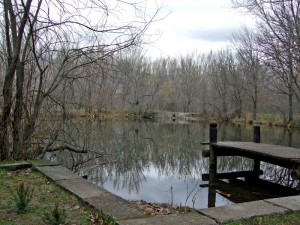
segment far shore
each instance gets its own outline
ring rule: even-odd
[[[243,116],[223,119],[219,116],[204,116],[198,113],[186,112],[174,112],[160,111],[136,112],[125,110],[122,111],[118,110],[105,110],[85,109],[81,109],[77,110],[73,109],[67,111],[66,114],[69,118],[82,118],[104,120],[111,120],[115,119],[122,120],[129,120],[142,119],[149,120],[160,119],[176,121],[185,121],[194,122],[205,121],[228,122],[233,122],[231,123],[250,125],[254,124],[275,127],[300,128],[300,117],[298,114],[293,121],[286,121],[281,115],[265,114],[258,114],[257,120],[253,121],[251,118],[251,114],[247,113]],[[57,110],[51,111],[52,116],[56,117],[60,117],[64,115],[63,111]]]

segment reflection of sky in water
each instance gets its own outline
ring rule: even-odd
[[[171,192],[171,185],[173,188],[173,204],[185,206],[185,202],[187,198],[188,194],[190,194],[189,198],[186,205],[193,208],[192,198],[195,197],[195,209],[207,208],[208,202],[208,188],[202,188],[198,185],[206,183],[201,180],[201,173],[197,177],[196,174],[185,180],[179,179],[174,176],[167,176],[163,174],[158,175],[158,170],[151,165],[150,168],[144,171],[144,174],[146,179],[140,183],[140,187],[138,193],[134,191],[129,193],[128,189],[120,187],[117,189],[115,189],[112,181],[108,180],[103,184],[103,188],[125,199],[132,200],[143,200],[149,202],[167,203],[171,203],[172,199]],[[216,194],[216,206],[221,206],[231,204],[231,202],[225,198],[218,194]]]

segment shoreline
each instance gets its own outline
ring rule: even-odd
[[[282,118],[276,118],[275,119],[276,115],[264,114],[260,114],[257,120],[253,121],[248,115],[243,117],[237,118],[231,118],[227,120],[223,120],[217,117],[203,116],[199,114],[195,113],[173,112],[156,111],[152,112],[141,112],[119,111],[95,110],[70,110],[67,114],[68,117],[72,119],[77,118],[82,118],[90,120],[99,120],[103,121],[110,120],[134,120],[153,121],[160,120],[181,121],[185,121],[194,123],[206,121],[214,121],[222,123],[231,123],[243,125],[252,125],[254,124],[272,127],[295,128],[300,128],[300,118],[289,122],[284,121]],[[52,114],[55,117],[59,118],[63,116],[63,113],[59,111],[53,111]]]
[[[219,207],[198,210],[194,213],[178,214],[174,214],[159,216],[146,216],[142,209],[138,209],[130,203],[130,202],[101,189],[61,166],[48,160],[32,160],[32,161],[17,163],[5,164],[1,163],[0,168],[7,168],[11,167],[15,169],[22,167],[30,166],[36,169],[42,173],[56,184],[79,198],[84,202],[99,210],[103,210],[106,213],[115,217],[120,225],[147,224],[172,224],[176,225],[183,224],[210,224],[212,225],[228,223],[232,221],[248,219],[257,216],[261,216],[279,214],[285,214],[300,211],[300,196],[294,196],[255,201]]]

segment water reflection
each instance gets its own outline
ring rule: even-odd
[[[77,120],[79,121],[68,121],[64,124],[65,134],[72,134],[60,138],[70,140],[90,151],[86,154],[77,154],[69,152],[63,152],[46,155],[65,166],[82,175],[87,175],[90,181],[126,199],[137,200],[141,199],[151,202],[161,202],[198,208],[206,208],[209,204],[218,206],[231,204],[231,200],[223,196],[215,190],[210,190],[206,187],[202,188],[208,183],[202,180],[202,174],[207,173],[209,164],[207,159],[202,158],[201,150],[205,148],[200,142],[208,140],[209,123],[203,123],[152,122],[96,121]],[[300,139],[292,138],[300,134],[298,130],[291,131],[275,128],[262,128],[262,142],[300,147]],[[219,124],[219,140],[230,141],[252,141],[252,126],[238,126],[231,124]],[[242,157],[218,157],[218,172],[249,170],[253,167],[253,161]],[[266,179],[279,179],[273,175],[278,173],[274,168],[263,164],[268,173],[264,174]],[[208,202],[208,195],[212,197],[214,204]]]

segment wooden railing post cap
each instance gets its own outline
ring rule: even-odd
[[[215,121],[211,121],[213,122],[210,122],[210,126],[213,127],[217,127],[217,123]]]

